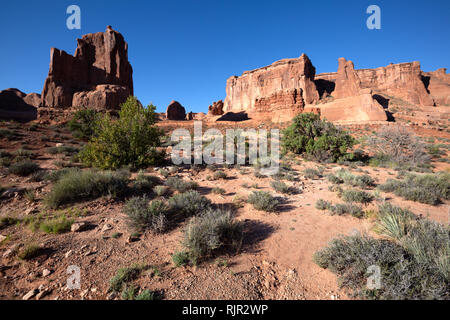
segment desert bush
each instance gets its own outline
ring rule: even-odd
[[[119,119],[113,121],[107,113],[97,122],[94,135],[89,142],[81,152],[79,158],[86,165],[99,167],[105,169],[116,169],[128,165],[137,168],[145,167],[161,163],[164,158],[164,154],[156,149],[161,145],[160,140],[163,134],[161,130],[155,126],[155,107],[151,104],[145,109],[135,97],[129,97],[126,102],[122,105],[119,114]]]
[[[337,204],[330,207],[329,209],[333,215],[340,215],[349,214],[357,218],[361,218],[365,215],[361,207],[352,203],[344,203],[342,204]]]
[[[276,191],[285,194],[289,194],[293,193],[292,188],[287,185],[283,182],[278,180],[274,180],[272,181],[271,182],[271,187]]]
[[[109,291],[116,292],[121,292],[125,285],[132,281],[136,279],[140,276],[141,272],[148,268],[144,265],[139,265],[135,264],[130,267],[120,268],[117,272],[115,276],[110,280],[110,286]]]
[[[320,179],[322,176],[322,172],[320,170],[312,168],[306,168],[303,172],[305,178],[310,179]]]
[[[80,150],[78,148],[71,146],[60,146],[58,147],[51,147],[47,149],[47,152],[51,154],[64,154],[68,156],[76,153]]]
[[[321,210],[330,210],[332,206],[332,203],[328,201],[322,199],[318,199],[315,205],[316,209]]]
[[[124,211],[128,217],[128,223],[131,228],[136,231],[144,231],[149,229],[155,232],[163,232],[166,230],[168,222],[167,216],[169,209],[165,202],[159,200],[155,200],[149,203],[149,199],[145,196],[141,197],[134,197],[127,201],[124,207]]]
[[[94,199],[106,195],[115,196],[122,196],[127,190],[128,176],[122,172],[100,171],[90,170],[82,171],[73,170],[69,171],[59,179],[53,187],[49,194],[45,197],[45,201],[48,206],[52,208],[56,208],[62,205],[76,202],[85,199]]]
[[[380,205],[378,209],[377,221],[375,229],[378,232],[386,235],[397,240],[401,239],[404,236],[408,233],[408,229],[411,220],[415,219],[415,215],[411,211],[394,206],[388,203],[383,203],[385,204]]]
[[[181,193],[198,188],[198,184],[196,182],[192,181],[185,181],[177,177],[170,177],[166,180],[165,185]]]
[[[219,170],[219,171],[214,172],[213,176],[214,180],[226,179],[227,178],[227,174],[223,171]]]
[[[4,217],[0,218],[0,230],[4,229],[5,228],[16,224],[20,222],[20,220],[16,218],[10,217],[6,216],[8,217]]]
[[[356,190],[348,189],[350,190],[344,190],[341,195],[342,199],[347,202],[355,202],[365,204],[372,202],[374,198],[374,196],[364,191]]]
[[[169,188],[166,186],[158,185],[160,186],[156,186],[153,188],[153,192],[158,196],[160,196],[160,197],[165,195],[168,194]]]
[[[362,175],[353,175],[350,171],[343,169],[335,171],[335,175],[329,175],[328,178],[329,181],[336,184],[344,183],[353,187],[368,188],[375,186],[375,182],[373,178],[366,174]]]
[[[229,246],[233,248],[238,248],[241,244],[243,232],[243,227],[242,223],[234,221],[232,213],[229,211],[209,209],[198,216],[191,219],[185,230],[183,243],[188,251],[190,260],[196,265],[200,260],[209,256],[216,250]]]
[[[279,201],[269,193],[264,191],[253,191],[248,198],[248,202],[253,205],[254,208],[258,210],[269,212],[275,212],[278,207],[279,203]]]
[[[15,139],[17,136],[17,135],[14,131],[6,129],[0,129],[0,139],[7,138],[5,139],[11,140]]]
[[[425,146],[417,136],[410,130],[400,126],[385,126],[373,135],[368,138],[367,143],[369,150],[376,155],[376,159],[379,159],[380,162],[393,161],[400,163],[405,163],[416,164],[429,162],[430,158],[425,149]]]
[[[171,197],[169,200],[170,207],[178,213],[186,217],[196,215],[202,212],[207,209],[211,206],[210,200],[205,197],[201,195],[196,191],[191,190],[184,193],[177,194]]]
[[[385,184],[379,186],[379,190],[386,192],[393,192],[397,195],[405,199],[432,205],[436,205],[442,202],[442,200],[450,200],[450,174],[445,172],[441,172],[434,174],[427,174],[423,175],[415,174],[407,174],[403,180],[388,179]]]
[[[92,109],[85,108],[81,108],[81,109],[75,112],[72,119],[67,123],[69,129],[75,137],[81,139],[88,140],[95,134],[96,128],[97,123],[100,118],[100,116],[98,112]]]
[[[41,255],[43,250],[42,248],[34,244],[28,244],[30,245],[26,245],[18,254],[18,258],[22,260],[30,260],[36,257]]]
[[[335,126],[331,123],[320,119],[320,116],[312,113],[301,113],[294,118],[292,123],[288,128],[283,131],[282,141],[282,145],[285,152],[289,151],[298,154],[305,154],[320,161],[335,161],[346,154],[347,150],[353,146],[355,141],[350,135]]]
[[[141,191],[150,190],[158,184],[162,182],[158,177],[150,175],[145,175],[144,171],[139,171],[133,183],[133,187],[137,190]]]
[[[172,260],[175,266],[178,267],[187,265],[189,262],[189,253],[185,251],[181,251],[174,253],[172,257]]]
[[[73,223],[74,223],[74,219],[68,219],[65,215],[61,215],[59,216],[47,219],[44,221],[39,223],[39,226],[40,230],[46,233],[53,234],[59,234],[69,232]]]
[[[9,168],[8,167],[9,173],[14,174],[20,176],[27,176],[39,170],[39,165],[29,160],[25,160],[11,164]]]
[[[213,193],[222,195],[226,193],[226,190],[222,188],[218,187],[216,187],[212,189],[212,191]]]

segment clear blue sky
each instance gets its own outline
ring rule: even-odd
[[[411,1],[399,0],[382,1],[378,0],[331,1],[237,0],[146,0],[73,1],[56,0],[52,1],[2,1],[0,16],[0,89],[15,87],[25,92],[41,92],[48,71],[50,47],[55,47],[73,54],[76,47],[76,39],[87,33],[105,31],[107,24],[122,33],[129,45],[129,58],[134,70],[135,95],[145,104],[152,102],[163,112],[171,100],[178,100],[190,111],[206,111],[209,104],[225,97],[226,78],[244,71],[264,66],[280,59],[298,57],[304,52],[310,57],[318,73],[337,71],[337,58],[342,57],[353,60],[356,68],[372,68],[389,64],[419,60],[423,70],[430,71],[442,67],[450,68],[450,0]],[[66,25],[66,9],[71,3],[81,6],[82,20],[81,30],[67,30]],[[366,29],[366,7],[375,3],[381,7],[381,30]]]

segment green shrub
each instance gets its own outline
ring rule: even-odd
[[[133,183],[133,187],[136,189],[141,191],[152,190],[153,187],[161,183],[161,181],[158,177],[149,175],[145,175],[143,171],[139,171],[138,175]]]
[[[24,160],[19,162],[11,164],[9,168],[9,173],[14,174],[20,176],[27,176],[39,170],[39,165],[29,160]]]
[[[222,188],[218,187],[216,187],[212,189],[212,191],[213,193],[222,195],[226,193],[226,190]]]
[[[116,292],[121,292],[124,286],[125,285],[132,281],[136,279],[140,276],[141,272],[148,268],[144,265],[132,265],[134,266],[119,269],[116,274],[110,281],[110,286],[109,291]]]
[[[315,208],[319,210],[330,210],[332,206],[332,203],[328,201],[321,199],[317,200],[317,201],[315,205]]]
[[[59,234],[67,232],[69,232],[74,221],[73,219],[67,219],[65,215],[60,216],[49,219],[46,220],[40,223],[39,226],[40,230],[46,233],[53,234]]]
[[[269,212],[275,212],[278,207],[279,203],[279,201],[269,193],[264,191],[253,191],[248,198],[248,202],[253,205],[254,208],[258,210]]]
[[[292,192],[292,188],[287,185],[283,182],[278,180],[274,180],[272,181],[271,182],[271,187],[276,191],[285,194],[291,194]]]
[[[356,202],[366,204],[372,202],[374,198],[374,196],[364,191],[356,190],[348,189],[350,190],[344,190],[341,195],[342,199],[347,202]]]
[[[3,217],[1,218],[0,219],[0,230],[1,230],[7,227],[17,224],[20,220],[16,218],[10,217]]]
[[[191,190],[195,189],[199,186],[196,182],[192,181],[185,181],[179,178],[175,177],[170,177],[166,180],[165,185],[181,193]]]
[[[36,245],[32,244],[28,245],[26,245],[18,254],[18,258],[22,260],[30,260],[36,257],[41,255],[43,250],[42,248]]]
[[[49,194],[45,197],[45,201],[48,206],[52,208],[56,208],[62,205],[76,202],[85,199],[94,199],[105,195],[116,196],[122,196],[128,188],[127,186],[128,178],[124,172],[118,172],[87,170],[83,171],[71,170],[69,171],[59,179],[53,187]]]
[[[213,176],[214,180],[225,179],[227,178],[227,174],[223,171],[219,171],[221,170],[214,172]]]
[[[419,218],[409,211],[387,204],[380,206],[377,221],[376,230],[383,234],[394,238],[397,242],[370,238],[366,236],[353,236],[333,240],[327,248],[315,253],[314,261],[323,268],[327,268],[338,275],[341,287],[350,288],[355,295],[369,299],[390,299],[394,300],[403,299],[441,299],[446,300],[450,299],[450,293],[448,289],[450,277],[450,246],[450,229],[438,223],[425,219]],[[382,284],[381,288],[371,290],[366,287],[368,267],[374,265],[380,267]]]
[[[161,186],[155,186],[153,189],[153,190],[156,195],[161,197],[162,196],[166,195],[168,193],[169,189],[167,186],[163,186],[159,185]]]
[[[239,222],[235,222],[230,211],[220,210],[213,210],[211,209],[206,211],[199,216],[192,218],[186,228],[184,235],[184,245],[188,251],[190,260],[196,265],[201,259],[211,256],[212,253],[217,250],[229,246],[233,248],[237,248],[241,245],[243,230],[243,225]]]
[[[155,300],[157,298],[156,293],[150,290],[146,289],[147,290],[144,290],[139,294],[136,296],[135,300]]]
[[[207,209],[211,206],[211,201],[198,193],[197,191],[191,191],[193,190],[183,193],[177,194],[173,196],[169,199],[169,203],[172,209],[178,213],[186,217],[196,215],[202,212]]]
[[[319,170],[312,168],[306,168],[303,172],[305,178],[310,179],[318,179],[322,177],[322,172]]]
[[[47,152],[51,154],[64,154],[68,156],[76,153],[80,150],[78,148],[71,146],[61,146],[59,147],[51,147],[47,149]]]
[[[413,174],[408,174],[404,180],[400,180],[388,179],[385,184],[379,186],[379,190],[386,192],[393,192],[397,195],[405,199],[432,205],[436,205],[442,202],[442,199],[449,200],[450,198],[450,174],[442,172],[443,173],[421,175]]]
[[[126,102],[122,105],[119,114],[119,119],[114,120],[107,114],[97,122],[94,135],[90,141],[80,153],[80,160],[87,165],[94,166],[106,169],[115,169],[129,165],[136,168],[145,167],[161,163],[164,158],[164,154],[155,149],[161,145],[160,139],[163,134],[161,130],[155,126],[155,107],[151,104],[145,109],[135,97],[129,97]]]
[[[284,151],[289,151],[298,154],[305,154],[321,161],[326,161],[328,160],[335,161],[346,154],[347,150],[353,146],[355,141],[351,136],[335,126],[331,123],[324,120],[320,120],[320,116],[312,113],[301,113],[294,118],[292,123],[288,128],[283,131],[282,144]]]
[[[89,140],[94,134],[96,130],[96,126],[98,121],[100,117],[98,112],[92,109],[85,108],[81,108],[81,109],[75,112],[72,119],[67,123],[69,129],[75,137],[80,139]]]
[[[366,174],[362,175],[353,175],[350,171],[343,169],[337,170],[334,176],[332,175],[328,176],[329,181],[336,184],[344,183],[353,187],[368,188],[372,187],[376,184],[373,178]]]
[[[181,251],[173,254],[172,259],[175,266],[178,267],[187,265],[189,262],[189,253],[185,251]]]
[[[135,197],[128,200],[124,207],[124,211],[128,217],[129,226],[136,231],[143,231],[147,229],[150,229],[155,232],[162,232],[166,230],[168,222],[167,223],[168,206],[162,201],[156,200],[149,203],[149,199],[145,196],[141,197]]]
[[[342,204],[337,204],[333,206],[329,207],[332,214],[340,215],[349,214],[357,218],[361,218],[365,215],[361,207],[353,204],[354,203],[344,203]]]

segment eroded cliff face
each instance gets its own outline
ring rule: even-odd
[[[362,88],[370,89],[375,93],[383,93],[388,96],[400,98],[412,104],[420,106],[431,106],[436,105],[428,85],[427,89],[426,79],[424,79],[424,74],[421,70],[420,63],[416,62],[393,64],[387,66],[374,69],[364,69],[356,70],[356,74]],[[327,92],[337,98],[342,97],[342,91],[338,90],[338,83],[342,78],[337,77],[340,75],[339,71],[336,73],[325,73],[316,75],[316,82],[321,81],[328,84],[333,83],[336,85],[336,91]],[[433,83],[438,88],[439,76],[432,74]],[[351,93],[352,88],[345,88],[343,92]],[[442,90],[437,88],[436,92]],[[341,60],[339,66],[341,69]],[[345,67],[350,68],[347,64]],[[449,95],[450,91],[445,94]]]
[[[432,72],[425,72],[423,75],[423,79],[426,86],[436,104],[442,106],[450,106],[450,74],[447,74],[445,68],[442,68]]]
[[[308,57],[303,53],[300,58],[294,59],[287,59],[278,61],[269,66],[254,70],[245,72],[240,77],[234,76],[228,79],[226,88],[227,96],[224,102],[224,112],[234,112],[245,111],[251,114],[255,114],[281,112],[297,113],[302,111],[305,105],[315,103],[320,99],[314,81],[315,69]]]
[[[78,39],[78,45],[74,56],[55,48],[51,48],[50,66],[48,75],[42,93],[42,107],[63,108],[74,107],[83,105],[95,109],[117,109],[120,103],[124,102],[127,97],[133,93],[132,67],[128,60],[128,45],[121,34],[108,26],[106,31],[97,33],[84,35],[82,39]]]

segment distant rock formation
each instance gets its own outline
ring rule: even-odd
[[[167,108],[166,113],[166,118],[169,120],[185,120],[186,118],[186,113],[185,109],[180,103],[176,101],[172,101]]]
[[[447,69],[442,68],[432,72],[427,72],[423,73],[423,80],[427,87],[427,88],[436,104],[442,106],[450,106],[450,74],[446,73]]]
[[[14,88],[11,88],[0,91],[0,118],[5,119],[25,120],[27,121],[36,119],[37,115],[36,109],[40,104],[41,98],[39,94],[35,93],[26,94],[19,90]]]
[[[208,115],[213,116],[219,116],[224,114],[224,109],[223,111],[224,105],[224,104],[222,100],[220,100],[216,102],[212,102],[214,103],[208,107]]]
[[[78,45],[74,56],[70,55],[63,51],[53,48],[51,49],[50,68],[42,93],[41,107],[62,108],[84,106],[95,109],[104,110],[117,110],[120,104],[124,102],[129,95],[133,95],[133,89],[132,68],[128,60],[128,45],[121,34],[108,26],[106,31],[97,33],[84,35],[82,39],[78,39]]]
[[[245,111],[253,118],[263,118],[268,117],[276,113],[280,121],[286,120],[303,110],[305,104],[311,104],[319,101],[319,96],[314,81],[315,69],[308,57],[303,53],[300,58],[280,60],[268,66],[251,71],[246,71],[240,77],[234,76],[228,79],[226,88],[227,96],[224,102],[224,112],[238,112]]]

